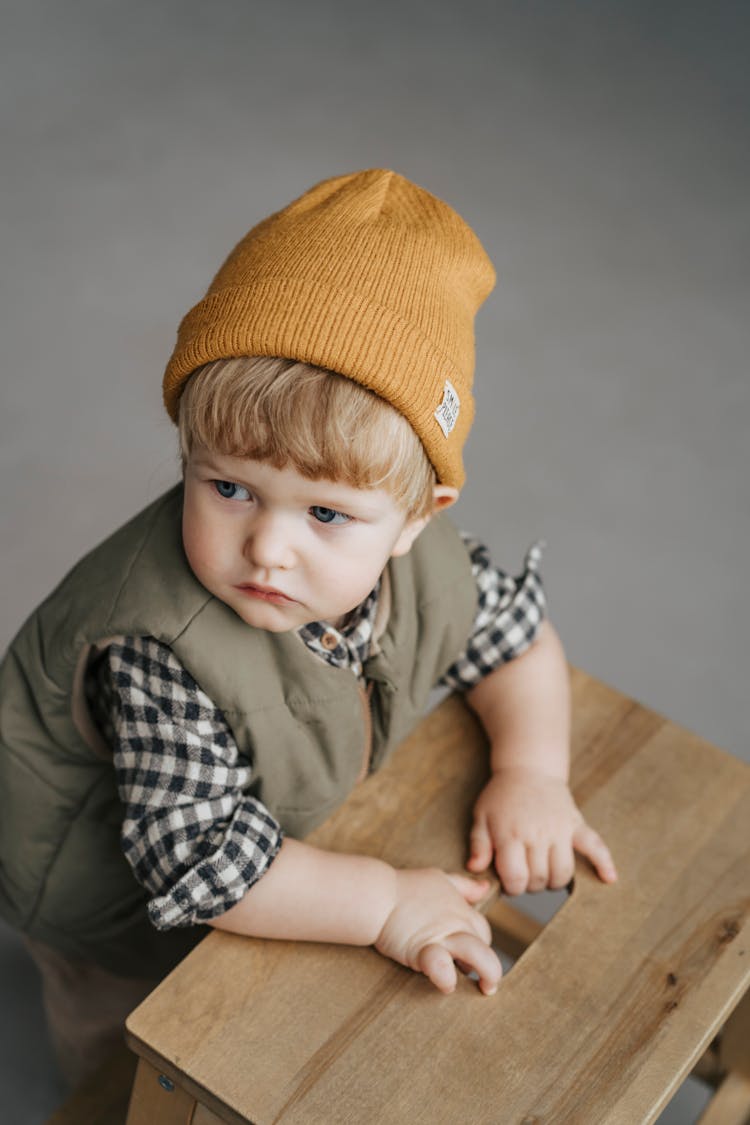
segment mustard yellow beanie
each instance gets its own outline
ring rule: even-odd
[[[164,403],[175,422],[182,385],[195,369],[215,359],[264,354],[299,360],[340,373],[376,392],[406,417],[421,440],[440,482],[460,488],[465,479],[461,452],[473,419],[474,315],[495,285],[495,269],[475,233],[450,206],[394,171],[373,168],[325,180],[251,229],[220,267],[205,296],[183,319],[163,381]]]

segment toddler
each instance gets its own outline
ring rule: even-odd
[[[567,667],[561,643],[546,615],[536,544],[515,580],[493,565],[484,546],[453,527],[444,514],[465,482],[461,454],[473,417],[474,316],[494,286],[495,270],[473,230],[447,204],[391,170],[371,169],[325,180],[253,228],[230,254],[201,301],[183,319],[164,380],[164,404],[179,429],[183,479],[87,555],[20,628],[0,668],[0,911],[20,931],[41,970],[48,1019],[62,1069],[72,1082],[86,1074],[119,1038],[125,1015],[211,926],[245,935],[363,944],[427,976],[444,993],[456,987],[456,968],[475,971],[483,994],[496,992],[501,973],[486,920],[474,907],[488,887],[480,878],[433,869],[401,871],[375,858],[324,852],[303,841],[415,725],[438,684],[463,692],[488,734],[491,776],[476,804],[466,866],[476,877],[493,866],[507,894],[566,886],[574,872],[573,850],[589,858],[603,881],[617,878],[608,848],[578,812],[567,785],[570,723]]]

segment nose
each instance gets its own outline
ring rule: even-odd
[[[295,557],[290,531],[285,520],[274,513],[268,511],[256,513],[245,540],[244,554],[248,561],[255,567],[262,570],[289,569],[294,565]]]

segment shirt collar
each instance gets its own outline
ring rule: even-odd
[[[306,624],[297,630],[297,635],[313,653],[334,667],[351,669],[358,678],[363,677],[363,666],[371,651],[376,622],[378,626],[378,635],[382,635],[385,624],[382,613],[378,612],[380,604],[388,603],[389,597],[381,598],[383,585],[388,586],[381,577],[373,589],[362,602],[348,614],[342,626],[338,628],[325,621],[317,621]]]

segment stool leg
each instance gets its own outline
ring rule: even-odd
[[[746,1079],[750,1082],[750,991],[748,991],[736,1007],[726,1022],[720,1034],[720,1049],[722,1061],[727,1070],[741,1074]]]
[[[161,1125],[190,1125],[197,1101],[185,1091],[168,1079],[162,1085],[158,1079],[166,1077],[144,1059],[140,1057],[132,1091],[126,1125],[153,1125],[157,1122]]]
[[[698,1125],[746,1125],[750,1111],[750,1081],[739,1074],[730,1073],[721,1083],[699,1120]]]

